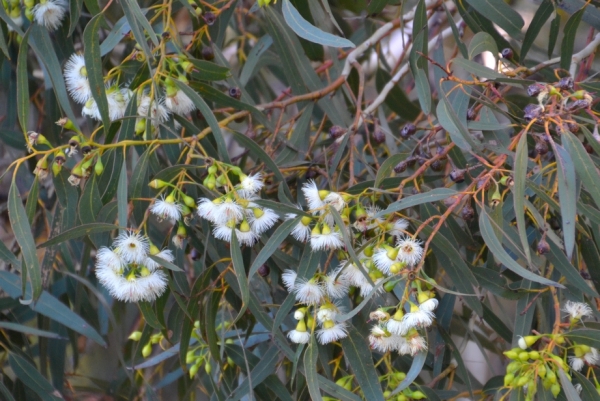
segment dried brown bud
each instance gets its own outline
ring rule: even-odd
[[[433,161],[430,166],[431,169],[436,172],[439,172],[443,170],[445,166],[445,163],[441,160],[438,159]]]
[[[543,155],[545,155],[549,150],[548,144],[544,141],[538,141],[535,146],[535,150],[536,154]]]
[[[204,46],[201,51],[202,59],[210,61],[214,59],[214,57],[215,57],[213,48],[209,46]]]
[[[240,100],[242,93],[240,89],[236,87],[233,87],[229,89],[228,93],[230,97]]]
[[[514,54],[513,50],[510,48],[504,48],[501,52],[501,54],[502,58],[509,59],[509,60],[513,58]]]
[[[258,272],[258,273],[261,277],[265,277],[269,275],[270,271],[270,269],[267,265],[263,264],[263,265],[259,267]]]
[[[403,161],[399,163],[394,167],[394,172],[396,173],[400,173],[404,172],[407,168],[408,164],[406,161]]]
[[[460,183],[464,182],[466,170],[462,169],[454,169],[450,172],[450,176],[449,174],[451,180],[456,183]]]
[[[385,134],[381,129],[377,128],[373,131],[373,138],[375,141],[376,142],[380,144],[385,142]]]
[[[542,91],[546,90],[546,84],[538,83],[534,83],[527,88],[527,92],[530,97],[535,97],[539,95]]]
[[[464,221],[470,221],[474,218],[475,214],[475,212],[472,206],[468,203],[467,202],[463,208],[462,208],[461,212],[461,216]]]
[[[480,189],[488,190],[490,188],[491,184],[491,180],[481,179],[480,179],[477,184],[477,188]]]
[[[544,107],[538,104],[528,104],[524,109],[524,119],[528,122],[532,120],[541,116],[544,110]]]
[[[550,251],[550,247],[548,243],[543,239],[541,240],[540,240],[537,246],[537,250],[538,254],[542,255],[547,253]]]
[[[336,139],[344,135],[347,131],[347,130],[337,125],[333,125],[329,130],[329,136],[335,139]]]
[[[564,77],[559,80],[559,82],[555,85],[558,89],[565,90],[565,91],[572,90],[574,87],[574,81],[572,77]]]
[[[410,123],[408,123],[402,128],[400,132],[400,136],[405,139],[406,139],[415,134],[416,132],[416,127],[414,124]]]
[[[475,120],[476,116],[477,118],[477,114],[476,112],[473,108],[469,108],[467,111],[467,120],[472,121],[470,120]]]
[[[209,11],[208,11],[203,14],[203,18],[207,25],[211,26],[212,25],[213,25],[216,20],[217,17],[216,16],[213,12]]]

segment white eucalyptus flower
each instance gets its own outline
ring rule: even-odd
[[[303,184],[302,190],[307,201],[309,209],[314,211],[323,208],[325,205],[325,203],[321,197],[321,192],[318,188],[316,183],[314,180],[310,180]],[[323,191],[324,193],[329,191]]]
[[[66,14],[68,3],[63,0],[41,0],[38,4],[34,6],[32,10],[35,22],[44,26],[51,31],[56,30],[61,24],[62,20]]]
[[[251,213],[248,213],[247,217],[251,225],[252,231],[259,235],[270,229],[277,221],[280,217],[272,210],[267,208],[263,209],[256,207],[251,209]]]
[[[440,302],[437,299],[433,298],[427,300],[419,305],[419,309],[423,311],[427,311],[431,312],[435,310]]]
[[[306,324],[303,319],[300,319],[297,324],[296,329],[292,330],[288,333],[288,338],[293,342],[299,344],[305,344],[309,342],[310,338],[310,333],[307,331]]]
[[[171,263],[175,260],[175,258],[171,250],[167,249],[163,249],[155,255],[153,255],[157,257]],[[162,266],[161,265],[149,257],[148,257],[144,263],[145,266],[151,271],[153,271],[160,268]]]
[[[241,197],[246,198],[249,196],[253,196],[257,193],[263,188],[264,184],[262,180],[262,173],[256,173],[256,174],[248,176],[244,174],[240,175],[240,182],[239,189],[237,190]]]
[[[334,299],[338,299],[344,297],[348,292],[350,283],[347,277],[339,272],[339,269],[338,269],[329,273],[323,280],[326,291],[330,298]]]
[[[169,119],[169,111],[165,108],[164,103],[164,97],[158,100],[154,100],[150,98],[147,94],[144,94],[139,101],[137,110],[137,114],[141,117],[146,118],[150,118],[153,126],[157,126],[162,123],[163,123]]]
[[[405,235],[405,231],[408,227],[409,224],[407,220],[401,218],[395,221],[394,222],[392,228],[387,232],[391,235],[398,237]]]
[[[315,226],[311,233],[311,239],[310,243],[313,250],[327,250],[340,249],[344,247],[341,234],[337,231],[332,231],[330,226],[327,224],[323,224],[321,229],[319,230],[318,226]]]
[[[149,249],[149,243],[147,238],[138,233],[130,232],[127,231],[120,234],[115,240],[113,244],[116,253],[126,262],[140,264],[145,262]]]
[[[433,323],[435,316],[433,312],[421,310],[417,307],[415,308],[411,307],[411,312],[405,314],[403,318],[403,322],[407,330],[411,328],[420,328],[429,327]]]
[[[584,366],[584,359],[582,358],[577,357],[573,356],[570,356],[569,359],[569,363],[572,369],[576,371],[580,371]]]
[[[289,269],[285,269],[281,277],[284,285],[288,291],[288,292],[292,292],[294,290],[297,277],[297,273],[294,271]]]
[[[85,104],[92,96],[83,54],[78,54],[74,53],[69,59],[65,65],[64,74],[66,86],[70,94],[74,101],[80,104]]]
[[[407,264],[413,266],[417,264],[421,261],[423,254],[423,248],[421,245],[421,241],[408,237],[404,237],[398,241],[397,246],[399,249],[398,256],[398,260]]]
[[[324,293],[321,285],[317,282],[315,278],[312,278],[308,280],[302,279],[296,279],[293,290],[295,294],[297,301],[309,305],[315,305],[321,303],[323,299]]]
[[[579,302],[567,301],[563,309],[563,311],[567,312],[570,316],[572,320],[578,320],[584,317],[589,317],[593,316],[591,307],[588,304]]]
[[[192,100],[181,90],[179,88],[174,94],[170,96],[167,94],[165,98],[165,105],[167,109],[174,113],[181,115],[186,115],[192,111],[196,109],[196,107]]]
[[[344,338],[348,335],[345,322],[336,323],[331,320],[326,320],[328,321],[323,322],[321,329],[317,331],[317,338],[320,344],[327,344],[338,340]]]
[[[119,255],[111,249],[106,247],[101,247],[98,251],[96,257],[96,267],[107,268],[114,271],[121,271],[125,265],[125,263]]]
[[[161,196],[161,198],[156,200],[150,208],[150,212],[156,215],[161,219],[178,220],[181,218],[181,214],[182,208],[181,204],[177,203],[172,195],[166,196],[168,197]]]

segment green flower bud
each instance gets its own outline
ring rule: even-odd
[[[509,387],[515,378],[514,374],[510,373],[509,373],[504,376],[504,385],[505,387]]]
[[[560,384],[556,383],[552,385],[550,389],[551,392],[555,398],[557,397],[561,390]]]
[[[152,346],[150,342],[149,342],[143,347],[142,352],[143,357],[147,357],[151,354],[152,350]]]
[[[190,378],[193,378],[197,373],[199,369],[199,365],[197,364],[195,364],[190,367],[189,374]]]
[[[140,340],[142,336],[142,332],[138,331],[135,331],[127,338],[134,341],[138,341]]]
[[[101,157],[98,157],[98,158],[94,166],[94,170],[96,175],[101,175],[104,169],[103,163],[102,162]]]
[[[212,371],[212,367],[209,361],[206,361],[204,368],[207,374],[210,374]]]
[[[167,182],[160,180],[157,179],[153,180],[147,185],[152,188],[159,189],[165,187],[167,184]]]

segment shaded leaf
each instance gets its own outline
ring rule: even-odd
[[[37,368],[24,358],[14,353],[9,353],[8,361],[14,373],[25,385],[39,396],[42,400],[47,401],[63,400],[64,399],[60,393],[49,383],[37,369]]]
[[[33,311],[50,318],[77,332],[104,347],[106,343],[96,330],[73,311],[53,296],[44,290],[35,304],[28,305]],[[0,271],[0,286],[11,298],[18,299],[21,295],[21,281],[19,277],[14,274],[4,271]],[[30,296],[30,289],[28,285],[26,296]]]
[[[231,248],[231,257],[236,277],[241,294],[242,302],[242,306],[238,312],[238,314],[234,320],[233,323],[237,322],[245,312],[248,306],[249,300],[249,293],[248,278],[245,271],[244,264],[239,242],[234,228],[232,229]]]
[[[480,214],[479,222],[482,236],[493,255],[505,266],[523,278],[545,285],[554,286],[560,288],[564,288],[564,286],[553,281],[537,275],[518,264],[504,249],[500,241],[496,235],[489,217],[487,211],[482,210]]]
[[[47,247],[61,243],[71,239],[78,238],[94,233],[97,233],[109,231],[119,228],[113,224],[103,223],[90,223],[75,227],[65,231],[58,235],[39,245],[38,244],[38,248],[42,248]]]
[[[551,0],[544,0],[542,4],[538,8],[525,34],[522,45],[520,56],[521,60],[524,60],[527,54],[541,30],[545,25],[547,21],[554,11],[554,6]]]
[[[341,340],[342,348],[347,359],[350,367],[355,376],[358,383],[366,399],[373,401],[383,401],[384,397],[374,365],[371,353],[366,341],[353,325],[348,328],[348,336]]]

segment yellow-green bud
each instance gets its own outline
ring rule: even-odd
[[[522,376],[518,378],[516,384],[514,384],[518,387],[521,387],[528,383],[529,379],[529,378],[525,376]]]
[[[94,166],[94,170],[96,175],[99,175],[103,173],[104,167],[100,156],[98,158]]]
[[[138,341],[140,340],[142,336],[142,332],[138,331],[135,331],[127,338],[134,341]]]
[[[537,360],[540,359],[540,353],[537,351],[531,351],[527,354],[529,354],[529,358],[533,360]]]
[[[547,369],[545,365],[543,364],[539,366],[537,372],[539,377],[543,379],[546,377]]]
[[[191,208],[192,208],[196,207],[196,203],[194,199],[192,197],[185,195],[183,198],[184,204]]]
[[[212,367],[209,361],[206,361],[204,368],[207,374],[210,374],[212,371]]]
[[[558,383],[554,383],[551,387],[550,390],[554,397],[556,398],[560,392],[561,388],[559,384]]]
[[[513,350],[506,351],[505,350],[504,355],[510,359],[516,359],[519,357],[519,353],[512,349]]]
[[[522,365],[523,364],[519,361],[513,361],[508,364],[506,368],[507,373],[513,373],[520,369],[520,368]]]
[[[412,399],[417,400],[425,399],[426,397],[426,395],[420,391],[414,391],[410,396]]]
[[[142,352],[143,357],[147,357],[151,354],[152,350],[152,346],[150,342],[149,342],[143,347]]]
[[[189,374],[190,378],[193,378],[197,373],[199,369],[199,365],[197,364],[195,364],[190,367]]]
[[[195,361],[196,359],[195,351],[188,351],[186,354],[186,364],[189,364]]]
[[[135,125],[135,131],[136,135],[140,135],[144,133],[146,130],[146,119],[142,118],[139,118]]]
[[[504,376],[504,385],[505,387],[509,387],[513,381],[515,377],[514,375],[515,374],[509,373]]]
[[[151,188],[159,189],[165,187],[167,184],[167,182],[161,180],[155,179],[148,184]]]

